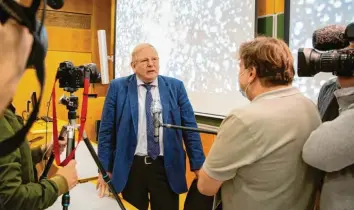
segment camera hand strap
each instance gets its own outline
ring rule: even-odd
[[[72,151],[66,158],[66,159],[61,162],[60,159],[60,152],[58,136],[58,128],[56,110],[56,104],[55,97],[56,99],[55,88],[57,80],[58,79],[55,80],[52,91],[52,97],[53,119],[53,149],[55,156],[56,164],[59,166],[63,166],[67,165],[70,160],[72,160],[75,154],[76,149],[82,139],[83,133],[85,126],[87,113],[88,101],[89,83],[89,79],[90,75],[89,72],[85,71],[84,87],[83,96],[83,101],[81,110],[80,121],[79,138],[76,146]]]

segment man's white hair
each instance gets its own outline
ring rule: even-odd
[[[131,63],[133,64],[138,58],[137,59],[137,54],[144,49],[149,47],[155,50],[156,52],[157,54],[157,52],[154,46],[148,43],[141,43],[137,45],[133,50],[131,54]]]

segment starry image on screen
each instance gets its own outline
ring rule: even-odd
[[[227,0],[223,1],[209,0],[167,0],[161,1],[153,0],[149,1],[139,0],[134,1],[122,0],[117,4],[116,13],[115,78],[130,75],[132,71],[130,66],[131,58],[130,54],[136,45],[143,42],[147,42],[153,45],[158,52],[160,64],[160,74],[176,78],[183,81],[192,104],[196,112],[220,115],[226,115],[231,109],[246,104],[247,100],[240,94],[237,79],[239,68],[235,54],[242,42],[253,39],[255,34],[255,0]]]

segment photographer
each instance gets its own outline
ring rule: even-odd
[[[77,175],[75,167],[76,163],[75,161],[71,161],[67,166],[59,169],[56,175],[49,179],[38,181],[36,174],[35,164],[39,163],[44,157],[48,157],[53,149],[53,145],[36,147],[31,150],[27,141],[26,140],[17,150],[6,156],[0,157],[0,178],[1,182],[0,187],[0,201],[3,208],[11,210],[20,210],[24,209],[29,210],[40,210],[45,209],[54,204],[57,198],[62,194],[73,188],[77,183]],[[12,135],[22,127],[22,126],[14,112],[15,110],[11,104],[4,112],[4,114],[0,119],[0,142]],[[60,141],[61,152],[66,145],[66,141]]]
[[[35,164],[39,163],[46,154],[51,154],[52,149],[52,145],[47,148],[46,146],[30,149],[28,141],[23,141],[17,149],[1,154],[0,159],[0,209],[19,210],[40,210],[45,209],[52,205],[59,196],[75,186],[77,182],[77,175],[75,167],[75,161],[70,162],[67,166],[58,170],[57,174],[53,177],[49,179],[38,181],[35,169]],[[13,107],[10,103],[11,99],[14,95],[19,82],[25,70],[28,63],[30,53],[33,48],[33,34],[30,33],[27,27],[21,25],[11,18],[7,19],[6,14],[2,9],[7,7],[12,2],[5,2],[1,1],[0,20],[0,71],[1,75],[0,80],[0,145],[15,135],[23,126],[18,120]],[[64,140],[62,147],[67,143]]]
[[[354,209],[354,144],[353,138],[354,136],[354,131],[352,127],[354,120],[354,78],[351,73],[347,76],[337,76],[336,80],[330,80],[322,87],[319,99],[319,108],[325,122],[314,131],[312,133],[305,144],[303,150],[303,160],[310,165],[323,171],[327,172],[323,180],[323,184],[320,201],[320,210],[350,210]],[[354,42],[352,42],[345,53],[348,55],[353,55],[354,51],[349,50],[354,48]],[[336,118],[336,101],[339,108],[339,116]],[[353,64],[349,69],[344,70],[353,72]],[[332,92],[337,100],[332,100]],[[353,59],[353,57],[348,57],[348,59]]]

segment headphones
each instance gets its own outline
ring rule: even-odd
[[[27,67],[35,67],[37,78],[40,84],[41,89],[41,93],[38,99],[38,102],[30,115],[27,123],[11,137],[0,143],[0,157],[9,154],[18,148],[26,139],[26,135],[37,117],[39,110],[39,105],[42,99],[45,77],[44,62],[48,47],[48,42],[47,33],[43,25],[46,11],[45,6],[47,5],[54,9],[58,9],[62,8],[64,4],[64,0],[43,0],[44,9],[43,10],[41,23],[36,18],[36,14],[40,6],[41,0],[33,0],[31,6],[25,7],[12,0],[0,0],[0,21],[3,25],[9,18],[12,18],[22,25],[28,28],[34,39],[33,40],[32,49],[27,62]]]

